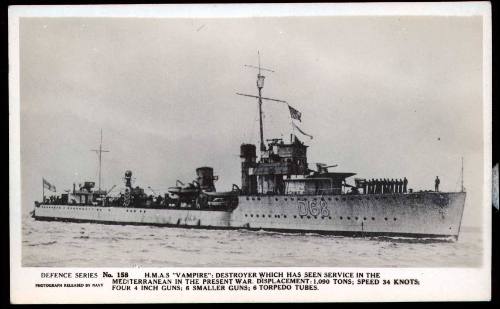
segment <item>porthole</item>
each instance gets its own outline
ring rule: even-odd
[[[280,215],[277,215],[277,218],[280,218]]]
[[[278,198],[275,198],[275,201],[278,201]]]
[[[314,216],[315,219],[317,219],[317,216]]]
[[[287,198],[284,198],[285,201],[287,201]]]
[[[355,220],[358,220],[358,217],[355,217]]]
[[[260,197],[259,197],[256,199],[260,201]]]
[[[336,201],[338,201],[338,198],[335,198]]]
[[[253,198],[252,196],[252,200],[255,200],[254,196]]]
[[[365,221],[368,219],[365,217],[362,219]]]
[[[257,213],[256,217],[258,218],[259,216]]]
[[[395,221],[398,219],[396,218],[392,219]]]
[[[331,221],[332,217],[331,216],[328,217]]]
[[[346,201],[346,198],[342,198],[343,201]]]
[[[291,198],[291,201],[294,201],[294,198]],[[285,198],[285,200],[286,200],[286,199]]]
[[[340,220],[343,220],[343,218],[344,217],[340,216]]]
[[[297,216],[295,215],[292,217],[297,218]]]
[[[246,200],[249,200],[249,197],[246,197]]]
[[[271,218],[271,215],[269,213],[268,217]]]
[[[285,215],[282,216],[285,218],[287,218],[287,216]]]
[[[333,200],[329,197],[328,200],[329,201]]]
[[[373,222],[375,219],[374,217],[371,218]]]
[[[306,217],[309,219],[312,217],[308,216]]]
[[[246,217],[249,215],[245,214],[245,218]]]
[[[325,200],[322,196],[321,200],[324,201]]]
[[[384,218],[386,222],[388,219],[387,217]]]
[[[347,220],[350,220],[352,218],[348,217],[347,216]]]
[[[253,214],[249,215],[252,217],[253,217]]]

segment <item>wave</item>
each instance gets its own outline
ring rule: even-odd
[[[411,244],[416,243],[421,244],[444,243],[451,243],[455,242],[454,238],[452,236],[448,237],[435,237],[429,238],[431,237],[425,238],[426,237],[420,238],[409,237],[395,236],[374,236],[369,238],[371,240],[385,241],[389,242],[398,243],[409,243]]]
[[[48,241],[50,242],[45,242],[33,244],[28,244],[27,246],[35,247],[38,246],[43,246],[52,245],[57,243],[57,241]]]

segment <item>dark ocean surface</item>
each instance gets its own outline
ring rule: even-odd
[[[398,237],[392,238],[385,237],[359,238],[312,234],[297,234],[260,231],[230,230],[212,230],[123,225],[107,225],[91,223],[74,223],[37,221],[27,215],[23,218],[22,237],[22,265],[30,267],[217,267],[239,266],[246,267],[286,266],[311,267],[476,267],[481,265],[482,255],[481,229],[463,226],[458,241],[454,242],[447,239],[415,239]]]

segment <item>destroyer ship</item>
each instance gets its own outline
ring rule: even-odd
[[[222,192],[216,191],[214,169],[208,166],[196,168],[195,180],[185,183],[179,180],[163,194],[148,195],[142,187],[132,185],[132,171],[127,170],[124,175],[124,187],[118,195],[112,196],[110,191],[100,189],[101,168],[99,164],[99,187],[95,189],[95,182],[86,181],[59,195],[36,201],[32,215],[37,220],[48,220],[113,224],[131,224],[214,229],[242,229],[308,233],[319,233],[354,236],[446,237],[457,240],[460,230],[466,195],[463,189],[459,192],[439,192],[438,182],[433,190],[415,192],[409,188],[407,179],[377,179],[355,178],[355,173],[329,171],[333,166],[318,163],[314,169],[309,168],[307,156],[307,146],[294,132],[286,142],[281,138],[264,140],[262,104],[264,100],[276,101],[288,105],[291,120],[301,121],[301,113],[284,101],[261,96],[265,77],[262,72],[273,71],[261,67],[259,58],[259,65],[249,67],[257,69],[257,95],[236,94],[256,99],[259,109],[260,138],[259,155],[255,144],[240,144],[241,172],[241,185],[234,185],[230,191]],[[98,150],[99,162],[102,154],[102,135],[101,131],[101,145]],[[56,189],[44,180],[43,186],[49,189]],[[307,134],[291,121],[294,127],[301,134]]]

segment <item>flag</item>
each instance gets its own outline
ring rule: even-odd
[[[55,186],[51,184],[43,178],[43,187],[51,191],[56,192],[56,188]]]
[[[297,110],[289,105],[288,105],[290,113],[291,118],[294,119],[301,121],[301,113]]]
[[[294,123],[292,122],[293,127],[296,129],[302,134],[309,137],[309,138],[313,139],[313,136],[306,133],[301,129]]]

